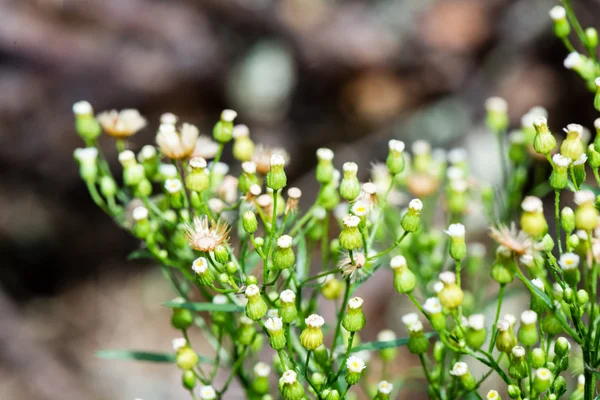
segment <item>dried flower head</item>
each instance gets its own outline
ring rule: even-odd
[[[156,141],[159,148],[164,155],[172,159],[181,159],[188,158],[193,155],[199,135],[199,131],[197,127],[188,123],[184,123],[178,133],[174,125],[168,124],[162,124],[156,137]],[[199,153],[197,156],[202,156]]]
[[[356,278],[356,274],[361,271],[364,266],[366,262],[366,258],[364,253],[354,251],[352,257],[350,257],[349,253],[343,253],[344,255],[339,259],[338,266],[341,271],[343,276],[351,278]]]
[[[119,112],[116,110],[106,111],[97,115],[97,120],[107,134],[118,139],[123,139],[133,135],[146,126],[146,119],[140,115],[139,111],[134,109],[124,109]]]
[[[192,248],[198,251],[207,252],[213,252],[218,245],[227,244],[228,240],[229,228],[225,222],[221,220],[209,222],[206,216],[195,217],[193,227],[189,224],[186,225],[186,236],[189,243]]]
[[[504,248],[517,255],[520,256],[533,250],[533,243],[530,237],[525,232],[517,230],[516,225],[512,224],[510,228],[502,225],[497,228],[490,228],[490,237]]]
[[[269,172],[271,165],[271,157],[276,154],[282,157],[285,164],[289,159],[289,154],[284,150],[280,148],[273,148],[266,146],[262,144],[257,144],[253,155],[252,160],[256,165],[257,172],[265,176]]]

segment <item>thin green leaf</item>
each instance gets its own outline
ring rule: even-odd
[[[140,351],[118,350],[101,350],[96,352],[96,357],[104,359],[123,360],[129,360],[150,362],[159,363],[174,363],[176,357],[174,353],[164,353]]]
[[[128,260],[146,259],[150,259],[154,258],[153,254],[149,251],[145,249],[141,249],[134,251],[128,255]]]
[[[408,344],[409,338],[402,338],[389,341],[375,341],[363,343],[359,345],[352,348],[351,351],[352,353],[362,351],[371,351],[404,346]],[[437,332],[429,332],[424,334],[427,339],[437,335]]]
[[[307,256],[307,249],[305,237],[301,236],[298,241],[297,248],[296,272],[298,281],[301,281],[305,279],[306,264]]]
[[[237,305],[229,303],[223,304],[216,304],[205,302],[187,302],[183,303],[173,302],[167,302],[162,305],[172,308],[181,308],[196,312],[209,311],[232,312],[236,312],[243,311],[244,307]]]
[[[532,284],[530,280],[526,278],[522,278],[521,276],[517,275],[517,276],[525,285],[531,293],[536,295],[537,297],[541,299],[548,309],[552,310],[553,308],[553,303],[549,296],[544,292]]]

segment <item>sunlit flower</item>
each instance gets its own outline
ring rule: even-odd
[[[186,225],[186,237],[191,247],[196,250],[204,252],[212,252],[219,245],[226,244],[228,240],[229,228],[225,222],[220,220],[216,222],[214,221],[209,222],[206,216],[195,217],[193,227],[189,224]]]
[[[159,148],[164,155],[172,159],[182,159],[190,157],[194,151],[199,134],[198,128],[190,123],[185,123],[181,126],[180,131],[177,131],[174,125],[168,124],[162,124],[156,137],[156,141]]]

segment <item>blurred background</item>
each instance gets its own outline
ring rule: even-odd
[[[159,305],[174,296],[155,267],[143,262],[125,261],[138,244],[93,205],[80,178],[71,153],[83,144],[73,130],[72,103],[88,99],[97,112],[113,108],[138,108],[149,120],[149,127],[134,137],[134,148],[152,142],[160,114],[169,110],[209,133],[222,108],[236,109],[239,122],[247,124],[255,141],[286,148],[292,156],[288,176],[310,196],[315,190],[311,171],[316,148],[326,146],[336,151],[336,164],[352,159],[366,172],[372,160],[385,158],[390,137],[410,142],[427,138],[438,148],[467,147],[475,174],[494,183],[500,175],[494,137],[482,125],[484,99],[495,94],[508,100],[512,125],[518,126],[521,115],[537,104],[548,108],[554,132],[571,121],[591,127],[595,117],[591,97],[578,77],[561,66],[567,52],[553,35],[548,10],[557,2],[548,0],[0,0],[0,341],[0,399],[171,399],[188,398],[178,386],[179,374],[175,368],[95,359],[94,352],[105,347],[170,351],[169,312]],[[378,294],[374,305],[382,317],[364,336],[371,341],[378,330],[399,319],[407,305],[387,301]],[[574,1],[584,27],[600,16],[600,1]],[[399,397],[426,398],[424,390],[407,387]],[[105,141],[107,155],[115,168],[118,163],[109,139]],[[376,281],[364,290],[382,290]]]

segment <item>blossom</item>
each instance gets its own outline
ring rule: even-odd
[[[521,206],[524,212],[543,212],[543,205],[542,201],[538,197],[532,196],[528,196],[522,201]]]
[[[193,226],[186,224],[186,237],[191,247],[196,250],[204,252],[214,251],[218,245],[226,244],[228,240],[229,228],[226,223],[220,220],[216,222],[214,220],[209,223],[208,219],[205,215],[201,217],[195,217]]]
[[[184,338],[176,338],[172,340],[172,346],[175,351],[176,351],[186,346],[187,344],[187,340]]]
[[[209,385],[210,386],[205,386],[201,387],[200,392],[200,399],[205,400],[211,400],[216,399],[216,393],[213,387]]]
[[[199,131],[197,127],[188,123],[184,123],[181,127],[179,133],[176,129],[174,125],[168,124],[162,124],[156,137],[156,141],[159,148],[163,154],[172,159],[181,159],[191,157],[196,147],[197,140],[199,135]]]
[[[520,256],[533,250],[533,243],[530,237],[525,232],[517,230],[514,224],[511,224],[511,227],[501,226],[498,228],[490,227],[490,237],[509,251]]]
[[[415,199],[411,200],[408,206],[409,210],[419,212],[422,210],[423,206],[423,204],[421,200],[419,199]]]
[[[456,237],[460,238],[460,237],[464,238],[465,234],[465,226],[459,223],[454,223],[456,224],[451,224],[445,232],[447,234],[452,237]]]
[[[383,380],[378,383],[378,392],[384,394],[389,394],[392,392],[393,388],[393,384],[385,380]]]
[[[282,378],[281,378],[284,384],[294,384],[297,380],[297,376],[296,372],[292,371],[293,370],[288,370],[283,373]]]
[[[537,317],[538,317],[536,312],[532,310],[527,310],[521,313],[521,323],[525,325],[529,325],[534,324],[537,322]]]
[[[593,203],[595,199],[595,196],[593,192],[589,190],[580,190],[574,193],[574,201],[577,205],[581,205],[587,203]]]
[[[363,306],[364,300],[360,297],[354,297],[348,301],[348,307],[351,309],[357,309]]]
[[[423,308],[427,313],[432,314],[437,314],[441,312],[442,312],[442,307],[438,297],[431,297],[427,299],[423,305]]]
[[[319,328],[323,326],[325,321],[323,317],[316,314],[313,314],[308,317],[305,320],[306,325],[307,325],[312,328]]]
[[[265,323],[265,328],[270,332],[277,331],[281,330],[283,326],[282,319],[283,318],[276,317],[272,318],[269,318]]]
[[[138,206],[140,207],[137,207],[133,210],[132,215],[134,221],[141,221],[147,219],[149,213],[147,208],[142,206]]]
[[[580,261],[580,257],[576,254],[574,253],[564,253],[560,256],[559,263],[560,266],[564,271],[576,269],[578,266]]]
[[[192,265],[192,270],[198,274],[202,274],[206,272],[208,268],[208,262],[206,258],[204,257],[200,257],[195,260],[194,261]]]
[[[197,139],[192,153],[192,157],[201,157],[205,159],[211,159],[215,157],[217,153],[219,148],[219,144],[213,140],[209,136],[203,135],[199,135]]]
[[[287,235],[283,235],[277,239],[277,247],[278,247],[282,249],[287,249],[291,247],[292,245],[293,239],[291,236]]]
[[[556,5],[549,12],[550,18],[554,21],[560,21],[566,18],[566,11],[564,7]]]
[[[140,115],[139,111],[134,109],[124,109],[119,112],[116,110],[106,111],[97,115],[97,120],[107,134],[118,139],[123,139],[133,135],[146,126],[146,119]]]
[[[254,374],[260,377],[267,377],[271,371],[271,367],[270,366],[263,362],[258,362],[254,367]]]
[[[289,289],[287,289],[282,292],[281,293],[279,298],[282,303],[292,303],[295,301],[296,297],[295,293],[291,290]]]
[[[485,316],[482,314],[474,314],[468,317],[468,326],[472,329],[476,331],[477,331],[481,330],[485,328]]]
[[[354,373],[361,373],[366,367],[365,362],[360,358],[356,356],[351,356],[347,359],[346,364],[346,366],[348,370]]]
[[[455,363],[451,371],[449,372],[451,375],[459,377],[467,374],[469,370],[467,364],[464,362],[460,362],[460,361]]]

